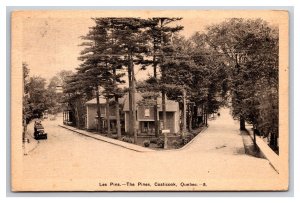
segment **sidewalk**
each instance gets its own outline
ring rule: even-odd
[[[97,134],[83,130],[78,129],[73,127],[60,124],[58,125],[61,127],[77,133],[81,135],[93,138],[99,140],[115,145],[131,150],[138,152],[153,152],[154,150],[136,145],[134,144],[128,143],[118,140],[102,136],[102,135]]]
[[[26,155],[27,155],[31,152],[38,147],[38,145],[39,141],[35,140],[33,137],[33,135],[32,137],[28,131],[26,134],[26,140],[23,144],[23,154]]]
[[[260,151],[263,155],[269,162],[271,166],[275,169],[278,174],[279,172],[280,164],[279,160],[279,156],[273,151],[272,150],[267,144],[267,143],[263,141],[263,139],[258,136],[256,136],[256,145],[258,146]],[[249,129],[247,129],[250,133],[251,138],[254,139],[253,134],[253,130]]]

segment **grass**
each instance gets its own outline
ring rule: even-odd
[[[165,149],[177,149],[182,147],[188,143],[204,129],[204,126],[201,126],[200,128],[194,129],[190,132],[185,132],[185,136],[183,137],[179,134],[169,134],[168,137],[167,148]],[[145,135],[143,136],[138,136],[136,145],[138,145],[144,147],[144,141],[146,140],[150,140],[156,137],[153,135]],[[149,148],[156,150],[162,150],[165,148],[159,147],[156,143],[152,143],[150,142]],[[115,139],[115,137],[113,137],[117,134],[112,134],[109,136],[107,136],[107,134],[89,130],[89,132],[91,132],[102,135],[103,136],[108,137],[112,139]],[[116,139],[116,140],[124,141],[122,139],[122,138],[127,135],[122,135],[121,137]],[[164,136],[159,136],[159,140],[160,139],[164,140]],[[175,146],[174,144],[175,140],[177,141],[178,145],[179,146]],[[184,138],[188,140],[183,141]],[[132,140],[134,139],[132,138],[131,138]]]

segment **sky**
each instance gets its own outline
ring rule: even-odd
[[[86,11],[82,13],[75,11],[46,12],[41,11],[37,12],[25,13],[23,20],[22,43],[23,47],[22,60],[28,64],[30,71],[30,76],[34,75],[43,77],[48,80],[61,70],[70,70],[75,71],[75,69],[82,62],[77,59],[83,47],[79,45],[83,42],[79,37],[86,34],[90,28],[94,23],[91,17],[116,16],[116,10],[109,13],[104,12]],[[179,33],[187,37],[191,37],[196,31],[203,32],[206,26],[220,22],[228,18],[233,17],[262,18],[272,23],[276,22],[272,13],[259,11],[247,13],[242,11],[179,11],[177,12],[171,11],[151,13],[152,12],[140,13],[142,12],[118,11],[118,17],[127,16],[140,16],[145,14],[145,17],[156,16],[174,16],[184,18],[177,24],[184,26],[184,30]],[[152,71],[139,71],[136,77],[140,79],[146,77]]]

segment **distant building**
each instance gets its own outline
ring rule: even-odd
[[[135,94],[137,114],[137,125],[138,135],[155,135],[155,128],[154,105],[152,104],[143,103],[143,98],[140,92]],[[170,133],[176,133],[180,131],[180,115],[179,106],[178,102],[166,99],[166,108],[167,122],[166,129],[170,129]],[[125,114],[125,132],[128,132],[129,126],[129,99],[127,94],[125,97],[124,106],[123,110]],[[159,115],[158,119],[160,123],[160,129],[162,129],[163,123],[162,100],[161,98],[158,98],[158,115]]]
[[[91,130],[98,130],[98,122],[97,107],[97,103],[96,98],[95,98],[87,102],[86,103],[86,111],[87,115],[86,122],[86,129]],[[110,124],[111,130],[114,134],[116,131],[116,112],[115,108],[114,99],[110,99],[110,105],[109,109],[110,119]],[[100,116],[101,127],[102,126],[104,127],[107,126],[106,119],[106,100],[107,99],[99,97],[100,109],[101,118]],[[124,132],[124,114],[122,111],[124,100],[123,98],[119,98],[120,115],[121,127],[122,130],[122,127]]]
[[[146,104],[142,102],[143,98],[140,93],[136,93],[135,96],[136,100],[136,104],[137,126],[138,135],[155,135],[155,129],[154,104]],[[166,106],[167,124],[166,129],[170,129],[170,133],[178,133],[180,130],[180,113],[179,106],[178,102],[166,99]],[[86,129],[91,130],[97,130],[98,124],[97,105],[96,98],[86,102],[86,110],[87,114],[86,123]],[[120,111],[121,128],[123,132],[128,132],[130,124],[129,117],[129,107],[128,94],[123,97],[119,99]],[[99,100],[100,105],[101,121],[101,126],[106,127],[106,99],[100,97]],[[111,103],[110,108],[110,124],[112,132],[116,132],[116,116],[115,105]],[[160,125],[160,129],[162,129],[163,124],[162,99],[158,97],[158,112]],[[111,99],[110,102],[114,102],[114,99]]]
[[[61,85],[57,85],[55,90],[57,94],[58,93],[63,93],[63,87]]]

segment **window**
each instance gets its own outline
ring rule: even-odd
[[[145,112],[144,113],[145,117],[150,117],[150,109],[149,108],[145,108]]]

